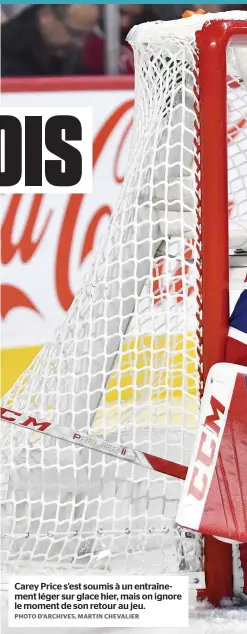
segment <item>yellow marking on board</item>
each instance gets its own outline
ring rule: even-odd
[[[124,341],[119,361],[107,385],[106,402],[110,403],[119,400],[123,401],[140,400],[145,389],[151,386],[151,400],[165,400],[171,393],[173,398],[182,398],[184,389],[190,394],[196,395],[197,391],[196,379],[197,371],[195,336],[188,332],[186,337],[182,335],[158,335],[154,336],[146,334]]]
[[[97,436],[104,432],[114,431],[120,428],[128,430],[133,443],[133,428],[138,429],[147,430],[147,439],[150,429],[154,429],[174,428],[193,432],[197,428],[198,422],[199,404],[197,398],[188,396],[187,398],[182,400],[177,398],[169,402],[165,401],[159,402],[143,402],[142,407],[137,408],[133,401],[119,404],[108,405],[99,409],[94,418],[92,429]]]
[[[21,347],[1,350],[1,394],[3,395],[11,388],[14,383],[22,373],[28,366],[36,355],[40,350],[42,346],[34,346],[30,347]]]
[[[155,403],[164,403],[168,400],[182,400],[186,391],[186,396],[196,396],[197,391],[196,380],[197,371],[196,364],[196,352],[195,337],[192,332],[186,335],[153,335],[146,334],[126,339],[123,344],[119,359],[108,382],[104,402],[105,407],[117,404],[126,404],[126,411],[128,408],[128,404],[134,401],[137,404],[142,402],[145,395],[148,402],[152,402],[152,409]],[[1,354],[2,380],[2,394],[6,393],[39,351],[40,347],[29,347],[3,350]],[[117,418],[112,413],[109,418]]]

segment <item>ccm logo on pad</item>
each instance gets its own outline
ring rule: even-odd
[[[224,414],[226,408],[213,396],[211,396],[210,403],[213,413],[206,417],[203,426],[200,439],[199,446],[195,461],[196,465],[193,471],[188,491],[188,495],[191,495],[199,501],[203,499],[206,491],[209,479],[211,475],[211,469],[218,444],[217,440],[221,430],[221,422],[219,414]],[[212,437],[212,431],[215,436],[215,438]]]

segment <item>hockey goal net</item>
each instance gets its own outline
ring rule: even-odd
[[[170,23],[149,23],[134,28],[129,37],[135,53],[136,80],[134,121],[128,168],[118,206],[112,216],[107,234],[90,273],[86,278],[53,342],[46,345],[4,399],[4,406],[78,430],[82,430],[188,465],[196,429],[203,381],[210,365],[223,359],[229,311],[228,302],[229,252],[227,219],[230,214],[230,245],[233,263],[247,248],[247,94],[241,75],[241,46],[247,39],[247,12],[234,12],[210,16],[198,16]],[[179,529],[174,522],[182,485],[179,481],[108,457],[2,423],[1,470],[2,514],[2,568],[8,573],[33,571],[114,572],[119,569],[137,574],[186,572],[203,585],[204,551],[201,537]]]

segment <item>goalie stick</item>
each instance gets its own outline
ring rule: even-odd
[[[94,450],[99,452],[137,465],[146,468],[180,479],[185,480],[188,468],[185,466],[151,454],[119,444],[110,442],[102,438],[87,434],[63,427],[50,422],[40,422],[35,418],[27,414],[21,413],[2,407],[0,417],[2,421],[16,425],[25,429],[31,432],[38,432],[53,438],[75,444],[82,447]]]
[[[24,414],[7,408],[1,408],[1,420],[24,428],[32,432],[37,431],[42,434],[108,455],[182,480],[186,480],[176,518],[176,523],[191,530],[200,532],[205,535],[216,535],[221,538],[237,541],[247,541],[247,523],[246,508],[247,504],[246,481],[247,472],[245,448],[247,444],[247,423],[246,419],[247,403],[247,369],[235,364],[220,363],[212,366],[207,379],[201,405],[198,430],[189,467],[168,460],[130,447],[111,442],[96,436],[90,435],[46,421],[40,421],[28,414]]]
[[[197,487],[196,497],[201,495],[200,488],[201,484],[200,479],[204,482],[206,477],[209,485],[205,488],[203,498],[208,491],[214,472],[227,418],[228,411],[238,370],[244,371],[242,367],[230,364],[217,364],[210,369],[206,383],[201,405],[197,435],[192,458],[190,462],[190,467],[130,447],[106,440],[98,436],[84,433],[46,421],[40,421],[29,414],[1,407],[0,416],[2,421],[21,427],[31,432],[37,432],[59,440],[64,441],[108,455],[164,474],[178,479],[185,480],[188,472],[185,489],[191,487],[190,476],[196,480],[193,488]],[[213,433],[214,451],[210,450],[208,456],[208,442],[212,442],[211,437]],[[184,496],[180,504],[180,508],[184,506]],[[215,427],[217,422],[220,422],[219,428]],[[218,376],[222,376],[220,382]],[[182,513],[183,518],[182,525],[185,519]],[[220,395],[220,401],[218,395],[218,390]],[[217,378],[215,383],[215,374]]]

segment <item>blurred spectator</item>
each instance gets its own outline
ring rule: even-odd
[[[105,40],[103,32],[99,28],[97,29],[95,28],[91,34],[87,38],[81,52],[82,64],[84,70],[84,74],[89,75],[100,75],[104,74],[105,70]]]
[[[199,8],[203,9],[207,13],[213,13],[229,11],[234,10],[243,10],[245,9],[245,5],[238,5],[218,4],[195,4],[197,5],[193,5],[195,10]]]
[[[2,41],[2,76],[13,76],[76,75],[80,74],[95,75],[102,75],[105,71],[105,49],[104,26],[102,18],[102,5],[66,4],[42,5],[2,5],[1,21]],[[159,19],[167,20],[179,18],[183,15],[185,8],[194,12],[199,8],[212,12],[229,10],[235,8],[245,8],[246,5],[206,5],[202,4],[190,5],[163,4],[157,5],[127,4],[120,4],[119,10],[120,47],[119,74],[132,74],[134,70],[133,56],[132,49],[126,41],[126,36],[132,27],[143,22]]]
[[[1,7],[4,12],[6,19],[9,19],[14,17],[23,11],[23,9],[27,7],[29,5],[25,4],[1,4]]]
[[[202,9],[207,13],[213,13],[222,12],[226,10],[226,5],[220,4],[197,4],[195,5],[194,6],[194,10],[201,9]]]
[[[195,10],[193,4],[186,3],[182,5],[178,4],[160,4],[156,5],[156,4],[152,5],[154,11],[157,19],[162,20],[173,20],[181,18],[183,13],[186,9],[189,10]]]
[[[133,4],[129,5],[119,5],[120,35],[120,50],[119,73],[124,74],[134,74],[134,69],[133,54],[131,46],[125,41],[128,33],[133,26],[148,21],[152,21],[158,18],[153,11],[151,5]],[[89,74],[100,75],[104,73],[105,67],[105,56],[104,35],[102,31],[94,29],[94,32],[88,36],[82,51],[84,73]]]
[[[2,5],[0,5],[0,21],[2,25],[7,19],[7,16],[6,16],[4,11],[2,7]]]
[[[152,6],[157,18],[163,20],[171,20],[181,18],[185,10],[195,11],[198,9],[204,9],[205,13],[212,12],[210,13],[221,12],[235,9],[243,8],[243,5],[235,5],[213,4],[172,4],[174,5],[164,4],[156,5],[152,5]]]
[[[120,23],[121,43],[120,56],[119,69],[120,73],[125,74],[134,73],[134,60],[131,46],[126,42],[126,38],[131,28],[135,25],[150,21],[156,20],[156,16],[152,9],[152,5],[144,5],[140,4],[126,5],[120,5]]]
[[[152,5],[132,4],[121,4],[120,7],[120,18],[121,38],[121,42],[124,43],[130,29],[134,26],[148,21],[152,21],[156,19],[156,16],[152,8]]]
[[[83,68],[81,52],[82,47],[88,35],[97,23],[99,16],[99,5],[72,4],[64,5],[31,5],[15,17],[2,24],[2,76],[43,76],[70,75],[83,73]]]

